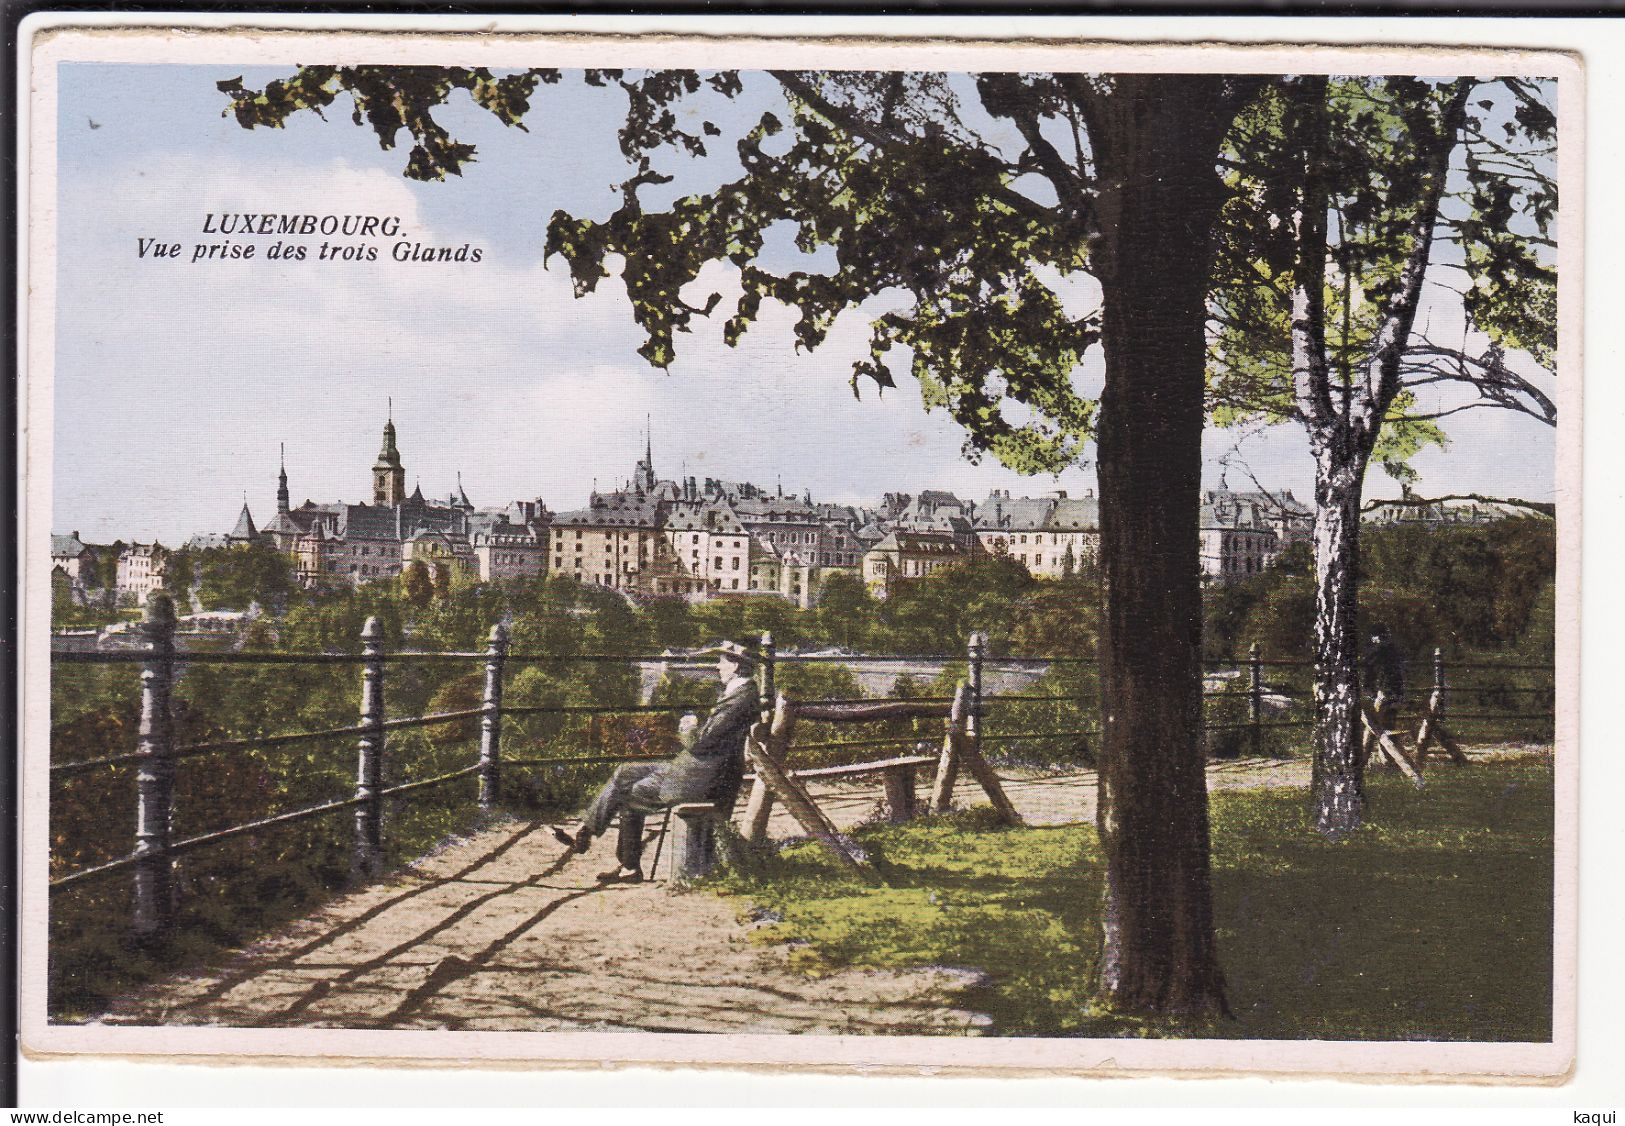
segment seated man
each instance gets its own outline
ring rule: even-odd
[[[714,649],[724,690],[715,708],[675,758],[662,763],[629,763],[619,766],[588,809],[581,827],[574,836],[557,827],[552,832],[574,852],[585,852],[593,838],[605,832],[616,815],[621,817],[617,846],[618,867],[597,877],[602,882],[641,882],[641,857],[645,815],[687,802],[715,801],[720,811],[731,808],[744,775],[743,743],[752,724],[759,718],[760,704],[754,680],[755,658],[736,642],[722,642]]]

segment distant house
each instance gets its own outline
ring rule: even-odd
[[[1227,581],[1262,572],[1280,551],[1280,539],[1269,517],[1267,502],[1258,496],[1245,496],[1222,490],[1211,490],[1203,493],[1200,509],[1200,561],[1203,574],[1212,580]]]
[[[723,499],[699,503],[685,503],[675,506],[666,519],[664,526],[666,545],[672,555],[690,576],[702,580],[705,589],[717,592],[740,592],[748,590],[750,574],[749,561],[751,535],[732,504]]]
[[[119,597],[131,599],[138,605],[145,605],[152,593],[162,587],[165,575],[168,551],[156,541],[150,544],[132,543],[121,552],[118,559],[116,584]]]
[[[96,564],[95,552],[80,539],[78,531],[65,536],[51,535],[51,551],[53,568],[60,568],[70,581],[76,591],[83,591],[87,574]]]
[[[479,577],[487,581],[545,575],[548,571],[547,556],[550,544],[546,528],[503,523],[473,533],[472,548],[476,558]]]
[[[465,538],[434,531],[422,531],[403,542],[401,560],[402,568],[416,562],[423,562],[431,575],[441,575],[447,580],[477,577],[479,570],[478,562],[474,549]]]
[[[888,597],[898,583],[926,576],[945,566],[970,559],[970,553],[961,548],[950,533],[893,531],[876,544],[864,555],[863,578],[867,585],[880,597]]]
[[[1272,491],[1244,491],[1227,493],[1237,502],[1243,504],[1256,504],[1263,519],[1277,535],[1277,551],[1291,544],[1312,542],[1314,515],[1312,508],[1298,501],[1290,490]],[[1218,490],[1206,495],[1218,496]]]
[[[1426,503],[1385,503],[1376,505],[1364,513],[1362,519],[1364,523],[1381,526],[1408,526],[1433,528],[1489,524],[1513,517],[1538,515],[1532,510],[1521,506],[1465,499],[1437,501]]]
[[[1047,542],[1046,529],[1050,523],[1059,497],[1012,497],[1008,490],[996,490],[977,508],[974,529],[981,550],[996,556],[1006,557],[1021,563],[1033,574],[1046,572],[1052,562],[1058,574],[1060,558],[1064,550]]]
[[[232,529],[225,533],[202,533],[194,536],[187,542],[186,547],[194,549],[216,549],[250,545],[256,543],[271,542],[268,536],[263,536],[256,525],[246,500],[240,511],[238,519]]]

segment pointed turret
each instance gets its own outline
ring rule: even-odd
[[[250,542],[258,538],[258,532],[245,498],[243,506],[236,524],[229,537],[233,542]]]
[[[474,506],[467,496],[462,484],[460,470],[457,474],[457,488],[452,497],[452,507],[470,512],[474,511]]]
[[[277,493],[277,514],[287,514],[290,509],[288,482],[285,466],[285,444],[280,444],[279,465],[279,483]]]

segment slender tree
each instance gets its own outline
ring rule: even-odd
[[[1019,472],[1054,472],[1076,462],[1086,436],[1098,441],[1104,618],[1099,656],[1105,700],[1099,822],[1106,864],[1097,994],[1117,1011],[1207,1018],[1225,1007],[1213,932],[1201,723],[1200,598],[1196,529],[1204,407],[1205,317],[1215,224],[1226,195],[1216,164],[1229,124],[1265,80],[1227,75],[997,75],[770,73],[781,95],[736,142],[741,177],[653,209],[642,194],[673,177],[655,165],[666,147],[703,158],[719,127],[680,110],[746,91],[740,74],[584,72],[587,84],[619,90],[629,110],[618,140],[633,171],[620,186],[621,205],[605,220],[554,214],[545,251],[568,261],[578,294],[592,292],[617,260],[648,362],[663,369],[675,359],[675,338],[721,303],[689,292],[704,265],[725,260],[737,269],[743,293],[724,325],[725,340],[736,343],[769,298],[799,311],[797,345],[818,347],[840,314],[880,296],[905,307],[872,317],[870,353],[854,365],[853,386],[894,387],[893,359],[905,352],[927,407],[944,409],[965,428],[967,457],[990,453]],[[458,90],[509,125],[520,125],[538,88],[562,77],[545,69],[498,77],[481,68],[308,67],[259,91],[221,82],[241,125],[278,125],[300,108],[323,109],[344,92],[387,150],[404,130],[412,140],[405,175],[424,180],[458,174],[475,149],[452,138],[432,113]],[[1051,280],[1087,272],[1101,285],[1099,310],[1071,311]],[[1106,380],[1097,408],[1073,383],[1086,349],[1101,346]],[[783,268],[764,249],[770,229],[785,223],[808,260]]]
[[[1415,478],[1406,461],[1427,443],[1444,441],[1437,419],[1477,405],[1513,409],[1555,425],[1555,404],[1540,388],[1506,364],[1506,348],[1526,350],[1537,363],[1550,364],[1555,346],[1555,270],[1549,261],[1557,194],[1548,168],[1556,121],[1537,87],[1519,80],[1332,79],[1308,75],[1284,83],[1252,105],[1231,138],[1226,157],[1233,194],[1225,213],[1212,315],[1213,399],[1222,421],[1296,419],[1308,432],[1315,463],[1315,756],[1312,795],[1316,827],[1334,838],[1359,827],[1363,813],[1357,631],[1360,512],[1366,473],[1373,459],[1405,483]],[[1416,328],[1431,267],[1460,271],[1464,312],[1492,341],[1481,356],[1441,345]],[[1440,384],[1468,390],[1467,401],[1432,411],[1423,408],[1417,391]]]

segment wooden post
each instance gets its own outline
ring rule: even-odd
[[[1262,684],[1260,650],[1259,645],[1256,641],[1250,645],[1249,656],[1249,715],[1252,757],[1259,757],[1261,753]]]
[[[1418,772],[1423,771],[1429,751],[1435,742],[1442,747],[1456,765],[1463,766],[1469,762],[1459,745],[1443,724],[1446,695],[1445,674],[1442,649],[1435,648],[1433,664],[1433,687],[1417,734],[1413,761]]]
[[[500,799],[500,750],[502,683],[507,634],[506,627],[500,622],[493,626],[490,632],[486,657],[484,695],[482,703],[479,785],[479,805],[486,812],[493,810]]]
[[[782,764],[784,751],[794,724],[794,709],[788,700],[780,697],[775,700],[771,725],[765,722],[755,725],[747,739],[747,759],[753,749]],[[774,802],[773,791],[759,772],[747,803],[745,818],[746,827],[745,838],[752,845],[760,844],[765,840]]]
[[[174,671],[175,609],[170,595],[156,591],[150,595],[142,628],[151,654],[141,671],[141,711],[138,737],[137,804],[135,855],[141,858],[134,868],[133,930],[141,940],[160,936],[174,920],[175,902],[172,859],[168,851],[171,842],[173,785],[174,781],[173,730],[170,703]]]
[[[759,681],[759,694],[764,722],[770,720],[777,694],[776,683],[776,646],[772,633],[768,631],[762,633],[760,640]]]
[[[360,724],[365,730],[359,739],[355,824],[351,874],[353,880],[360,881],[376,876],[382,869],[382,801],[380,795],[383,758],[385,751],[382,629],[377,617],[368,617],[361,634],[363,655]]]
[[[934,813],[947,813],[952,807],[952,795],[960,764],[960,741],[964,736],[969,693],[969,684],[965,681],[960,681],[957,686],[949,717],[946,721],[944,740],[932,792],[931,808]]]
[[[1393,740],[1389,732],[1380,725],[1379,711],[1384,705],[1383,695],[1379,691],[1375,705],[1362,697],[1358,703],[1366,733],[1363,743],[1362,753],[1368,758],[1372,749],[1381,750],[1386,759],[1410,779],[1417,789],[1423,788],[1423,778],[1416,768]]]
[[[882,773],[887,819],[893,823],[902,823],[913,819],[916,815],[916,771],[913,765],[888,766]],[[929,744],[921,743],[918,748],[923,753],[929,753]]]
[[[671,859],[674,880],[680,883],[705,876],[715,868],[717,856],[715,830],[716,807],[714,803],[701,802],[678,804],[672,808],[673,819],[671,829],[674,835]]]

